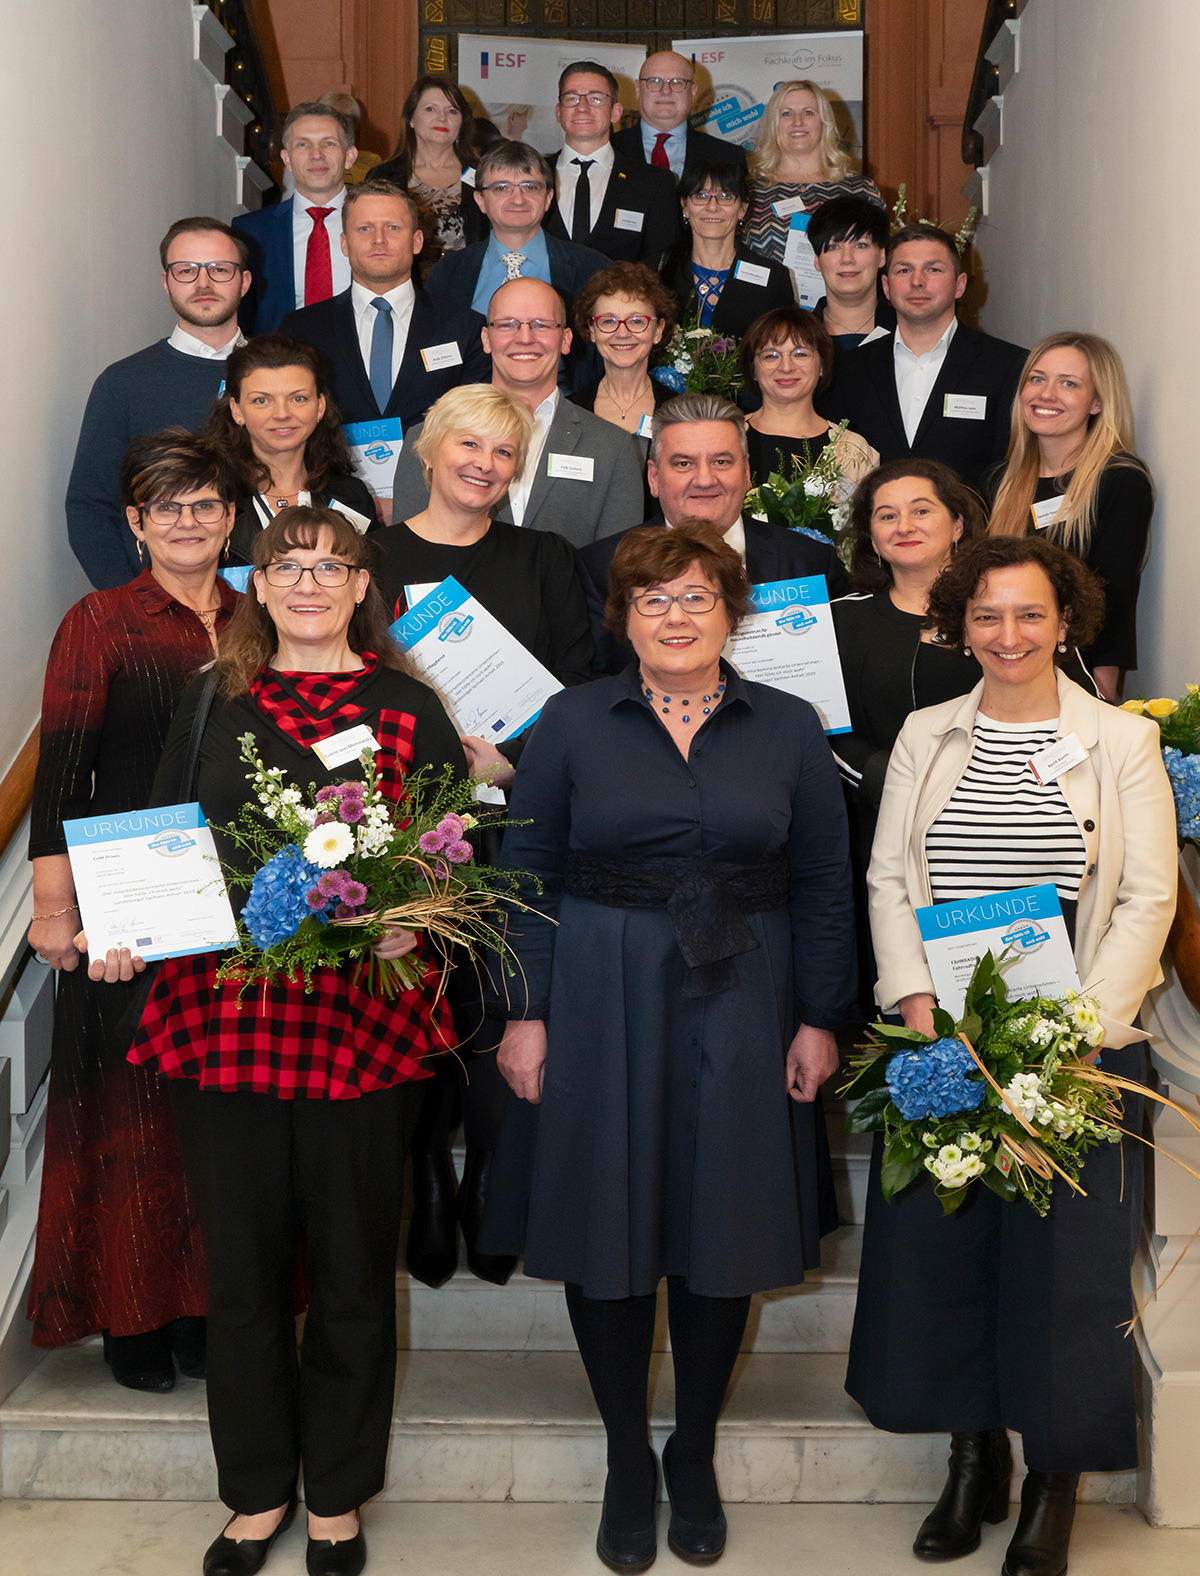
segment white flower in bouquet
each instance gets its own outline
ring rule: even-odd
[[[826,497],[831,489],[826,480],[815,473],[811,473],[804,479],[804,489],[807,496],[821,498]]]
[[[964,1152],[974,1152],[982,1150],[984,1146],[984,1141],[978,1133],[969,1132],[961,1136],[960,1147]]]
[[[349,826],[339,822],[329,822],[312,830],[305,839],[303,852],[306,859],[312,864],[328,869],[333,869],[352,854],[354,847],[354,835]]]
[[[958,1145],[949,1144],[941,1147],[937,1155],[926,1157],[925,1166],[938,1181],[948,1188],[961,1187],[984,1171],[984,1165],[977,1155],[964,1154]]]
[[[1096,1005],[1090,998],[1078,996],[1068,991],[1066,1009],[1073,1026],[1092,1048],[1100,1045],[1104,1038],[1104,1031]]]
[[[1046,1103],[1043,1096],[1039,1079],[1037,1073],[1018,1073],[1002,1091],[1017,1111],[1029,1122],[1033,1122]]]

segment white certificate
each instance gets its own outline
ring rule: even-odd
[[[938,1002],[956,1021],[962,1014],[966,989],[978,959],[989,949],[997,960],[1006,951],[1014,961],[1003,972],[1009,999],[1026,999],[1039,995],[1061,998],[1069,990],[1079,992],[1080,985],[1055,885],[1047,884],[923,907],[915,911]]]
[[[513,637],[509,631],[452,577],[448,577],[391,626],[390,633],[413,660],[424,680],[437,692],[458,732],[500,743],[515,737],[534,723],[546,700],[564,686]]]
[[[807,700],[816,710],[827,734],[850,732],[851,725],[825,577],[818,575],[751,586],[751,597],[756,611],[743,620],[736,635],[726,644],[724,656],[744,678],[779,688]]]
[[[784,264],[791,272],[799,306],[808,310],[814,309],[825,293],[824,280],[816,266],[815,253],[806,233],[811,214],[796,212],[791,215],[784,255]]]
[[[161,808],[65,821],[64,830],[90,959],[103,959],[108,949],[125,947],[148,961],[222,950],[237,945],[236,924],[216,855],[212,834],[197,802]]]

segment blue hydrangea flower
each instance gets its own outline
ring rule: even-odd
[[[890,1059],[886,1072],[886,1081],[894,1103],[906,1120],[919,1120],[929,1117],[942,1117],[976,1109],[984,1098],[985,1082],[971,1076],[977,1069],[965,1045],[956,1038],[943,1038],[911,1052],[898,1053]]]
[[[1162,753],[1174,796],[1179,839],[1200,839],[1200,758],[1194,755],[1185,755],[1175,747],[1164,747]]]
[[[830,545],[830,537],[817,529],[804,526],[793,526],[791,528],[794,534],[800,534],[825,545]]]
[[[671,390],[674,394],[680,394],[686,391],[686,379],[682,373],[673,367],[665,366],[660,366],[652,370],[651,376]]]
[[[294,935],[302,920],[312,912],[306,898],[322,874],[322,870],[305,859],[299,847],[293,844],[280,849],[254,876],[247,901],[242,911],[242,918],[255,945],[263,950]]]

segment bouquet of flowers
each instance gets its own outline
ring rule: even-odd
[[[663,363],[652,370],[651,376],[677,394],[688,392],[709,392],[735,401],[745,387],[738,357],[738,340],[730,336],[719,336],[711,329],[698,326],[698,310],[693,308],[683,322],[677,324],[665,349]]]
[[[805,463],[793,457],[791,476],[774,471],[747,496],[745,507],[748,512],[773,524],[820,540],[832,542],[844,564],[849,564],[850,542],[846,530],[849,519],[848,495],[853,488],[839,466],[837,446],[849,423],[845,419],[829,433],[829,440],[813,460],[805,447]]]
[[[876,1022],[872,1044],[853,1062],[854,1074],[840,1093],[859,1102],[848,1119],[851,1132],[883,1131],[885,1138],[881,1185],[887,1199],[927,1172],[947,1215],[957,1209],[977,1179],[1006,1201],[1022,1195],[1041,1215],[1046,1213],[1055,1174],[1083,1193],[1078,1180],[1088,1148],[1120,1140],[1121,1088],[1136,1087],[1087,1063],[1083,1058],[1104,1040],[1097,1009],[1092,999],[1070,993],[1062,1000],[1040,997],[1009,1002],[1002,976],[1005,960],[987,952],[977,963],[965,996],[963,1017],[957,1024],[942,1009],[934,1009],[935,1039],[906,1028]]]
[[[371,949],[392,927],[416,931],[430,938],[444,977],[451,945],[463,948],[474,958],[483,946],[503,952],[504,943],[493,921],[501,903],[516,903],[509,895],[520,875],[476,863],[468,832],[505,814],[473,803],[471,784],[453,782],[448,772],[436,783],[419,773],[407,780],[405,802],[397,809],[380,789],[374,754],[367,748],[360,757],[363,779],[309,790],[308,800],[298,787],[286,785],[283,769],[266,767],[257,752],[253,733],[238,740],[258,804],[244,806],[235,824],[218,829],[250,857],[256,868],[251,876],[227,869],[224,873],[229,886],[249,888],[238,926],[239,945],[221,965],[217,976],[246,982],[302,977],[309,986],[315,968],[352,964],[354,981],[381,998],[409,988],[426,979],[432,960],[378,958]]]
[[[891,211],[890,228],[893,233],[908,225],[925,224],[941,229],[940,220],[931,221],[919,216],[908,217],[908,204],[907,183],[901,183],[898,189],[897,200]],[[979,212],[977,206],[971,205],[962,224],[953,237],[956,249],[961,257],[973,237],[978,226]]]
[[[1169,697],[1132,699],[1124,703],[1122,709],[1153,718],[1159,725],[1163,758],[1171,783],[1176,808],[1177,834],[1181,845],[1189,843],[1200,852],[1200,685],[1188,684],[1184,695],[1179,701]]]

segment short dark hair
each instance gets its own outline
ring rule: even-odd
[[[506,169],[521,173],[535,174],[545,181],[548,189],[553,190],[554,176],[549,162],[541,152],[529,144],[519,141],[501,139],[490,144],[480,158],[476,170],[476,190],[480,189],[495,169]]]
[[[160,244],[160,259],[162,270],[166,272],[168,250],[175,239],[185,233],[218,233],[232,241],[237,251],[240,267],[245,270],[249,259],[248,248],[244,238],[234,228],[215,218],[200,216],[175,221],[169,228]]]
[[[1089,645],[1100,628],[1104,613],[1104,596],[1099,579],[1074,554],[1038,536],[984,537],[959,550],[931,587],[928,612],[942,642],[960,649],[964,646],[966,608],[986,576],[994,570],[1033,563],[1043,570],[1051,585],[1059,612],[1067,623],[1067,648]]]
[[[630,298],[644,300],[650,305],[653,315],[665,321],[662,341],[669,340],[678,316],[678,303],[674,293],[664,285],[659,274],[643,263],[619,261],[593,275],[585,284],[574,304],[574,327],[586,340],[593,337],[591,320],[596,301],[603,295],[623,295]]]
[[[761,392],[755,375],[755,360],[758,354],[768,347],[788,339],[807,345],[818,357],[821,368],[818,390],[826,390],[832,379],[835,357],[833,341],[823,323],[810,312],[798,307],[773,309],[761,315],[752,323],[741,341],[739,360],[748,391],[756,395]]]
[[[887,210],[878,203],[859,196],[842,196],[823,203],[814,210],[810,218],[806,233],[815,253],[819,255],[832,245],[847,241],[868,239],[879,248],[886,249],[889,237],[889,220]]]
[[[880,558],[873,543],[871,525],[876,496],[880,487],[912,476],[928,482],[938,500],[954,517],[963,520],[963,531],[959,546],[984,537],[987,530],[986,512],[979,496],[956,471],[942,462],[926,458],[912,457],[887,462],[869,473],[858,485],[851,500],[848,532],[851,549],[851,578],[856,591],[873,591],[889,588],[893,582],[893,572],[890,564]]]
[[[614,74],[604,65],[592,60],[582,60],[571,63],[561,72],[558,83],[558,95],[561,96],[564,84],[571,75],[584,73],[598,75],[606,80],[614,102],[619,101],[619,84]]]
[[[404,201],[408,209],[414,230],[424,230],[420,208],[413,196],[407,189],[396,182],[385,178],[380,178],[373,181],[367,181],[347,187],[342,207],[342,227],[344,233],[347,226],[347,215],[357,201],[372,197],[394,197]]]
[[[749,582],[740,557],[711,522],[687,517],[673,527],[641,526],[625,532],[614,554],[609,573],[609,589],[605,612],[605,625],[611,632],[624,635],[635,589],[666,583],[684,573],[694,561],[704,575],[720,587],[732,629],[753,610]]]
[[[710,183],[718,190],[735,195],[740,202],[749,203],[751,199],[751,186],[746,164],[723,160],[697,159],[686,163],[678,185],[678,197],[683,201],[701,191]]]
[[[884,272],[888,271],[897,248],[908,243],[919,242],[933,242],[944,247],[953,263],[956,276],[964,271],[964,263],[954,239],[945,231],[931,224],[920,223],[904,226],[890,234],[887,241]]]
[[[223,501],[232,502],[236,494],[236,479],[219,447],[179,426],[137,435],[127,448],[119,469],[119,486],[124,506],[133,507],[167,499],[180,492],[187,493],[211,486]]]
[[[303,117],[318,117],[331,119],[338,127],[346,148],[353,146],[355,141],[356,129],[352,121],[341,111],[326,103],[318,101],[303,101],[293,106],[286,116],[281,133],[282,146],[286,148],[288,144],[288,134],[294,122]]]

